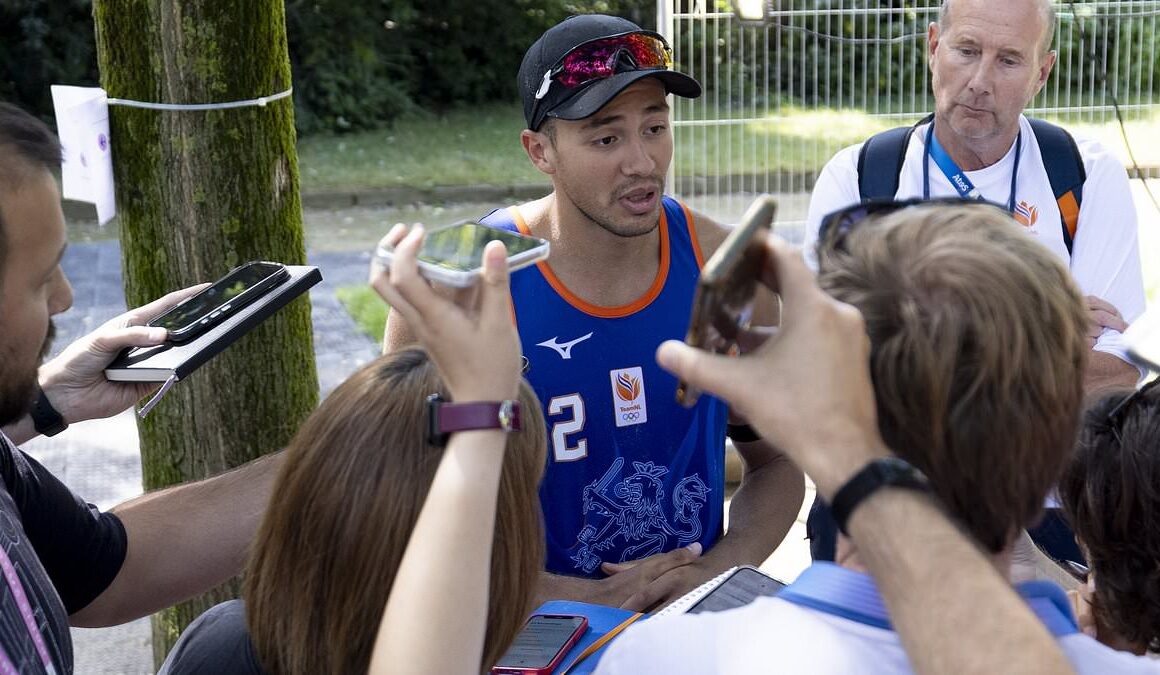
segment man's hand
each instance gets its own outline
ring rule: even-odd
[[[827,498],[868,461],[888,454],[879,435],[869,369],[869,342],[861,315],[856,309],[824,294],[798,252],[776,236],[769,237],[761,282],[782,296],[782,323],[776,334],[750,354],[735,358],[709,354],[675,341],[663,343],[657,353],[659,364],[697,387],[719,396],[756,428],[759,433],[814,479],[820,493]]]
[[[620,606],[637,611],[652,611],[670,603],[719,574],[724,569],[717,569],[707,558],[696,558],[686,563],[669,567],[654,578],[626,599]],[[621,575],[629,574],[643,564],[647,564],[655,558],[689,550],[693,545],[700,551],[700,545],[696,543],[688,547],[636,561],[621,563],[605,563],[600,567],[611,579]]]
[[[620,564],[606,563],[601,567],[609,576],[603,579],[585,579],[547,574],[542,576],[537,600],[541,602],[549,600],[568,599],[624,608],[634,611],[644,611],[656,605],[666,597],[676,581],[657,583],[661,578],[671,571],[696,563],[703,549],[699,543],[695,542],[690,545],[635,561]]]
[[[1128,325],[1117,308],[1107,301],[1096,296],[1089,295],[1085,298],[1090,319],[1087,336],[1089,348],[1093,348],[1105,328],[1109,328],[1121,332],[1127,329]]]
[[[43,365],[39,371],[40,384],[48,399],[69,423],[112,416],[125,410],[158,387],[155,383],[133,383],[111,382],[104,377],[104,370],[125,348],[155,346],[164,342],[167,336],[166,329],[143,326],[151,319],[205,288],[207,283],[170,293],[148,304],[120,315],[70,345],[57,357]]]

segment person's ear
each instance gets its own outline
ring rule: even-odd
[[[526,129],[521,132],[521,143],[533,165],[542,172],[549,175],[554,174],[556,170],[555,165],[556,154],[554,146],[548,134]]]

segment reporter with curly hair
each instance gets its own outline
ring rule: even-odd
[[[1082,626],[1107,646],[1137,654],[1160,652],[1160,387],[1157,379],[1139,390],[1104,395],[1087,411],[1073,459],[1065,470],[1059,489],[1061,502],[1089,564],[1089,584],[1075,601]]]

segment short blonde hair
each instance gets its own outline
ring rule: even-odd
[[[1087,352],[1086,335],[1087,316],[1080,293],[1062,263],[997,207],[966,203],[953,206],[918,205],[861,224],[849,233],[841,250],[819,248],[820,283],[831,295],[860,309],[871,341],[871,366],[883,439],[895,452],[927,474],[937,495],[978,541],[992,551],[1002,551],[1016,531],[1034,522],[1050,487],[1055,484],[1075,438]]]

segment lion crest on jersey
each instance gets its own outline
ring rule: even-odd
[[[666,509],[664,477],[670,469],[651,462],[632,462],[633,472],[622,477],[625,460],[618,456],[601,478],[583,489],[583,509],[585,524],[577,538],[571,558],[577,568],[591,574],[597,570],[607,554],[619,544],[623,547],[616,563],[635,560],[686,545],[700,538],[702,528],[699,515],[711,490],[697,474],[685,477],[675,485],[667,503],[672,509]]]

